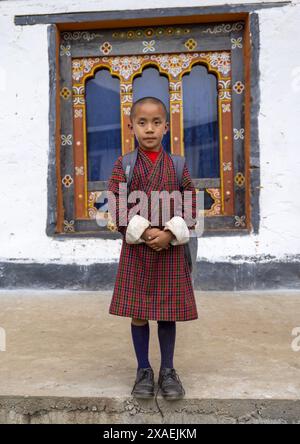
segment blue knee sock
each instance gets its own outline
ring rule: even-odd
[[[157,321],[158,327],[158,336],[160,345],[161,355],[161,368],[165,367],[169,368],[173,368],[173,361],[175,345],[176,333],[176,321]]]
[[[149,338],[150,334],[149,323],[148,321],[146,325],[135,325],[131,323],[132,338],[138,364],[138,369],[143,368],[151,367],[148,357],[149,347]]]

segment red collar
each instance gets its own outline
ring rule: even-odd
[[[162,150],[162,146],[159,151],[155,151],[147,150],[143,149],[143,152],[149,157],[152,162],[156,162],[155,161]]]

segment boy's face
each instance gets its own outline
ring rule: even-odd
[[[132,121],[129,125],[131,129],[136,137],[141,148],[153,151],[159,151],[163,137],[169,129],[163,107],[159,104],[148,102],[140,104],[136,107]]]

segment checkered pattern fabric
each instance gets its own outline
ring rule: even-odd
[[[119,182],[126,182],[126,177],[122,167],[122,155],[116,161],[109,182],[108,189],[113,192],[116,198],[116,216],[114,220],[119,230],[123,235],[123,239],[116,279],[112,298],[109,309],[110,314],[149,320],[184,321],[197,319],[198,316],[191,276],[184,252],[184,245],[170,246],[168,250],[156,252],[144,243],[136,244],[127,244],[125,240],[126,226],[119,226],[119,217],[121,209],[121,199],[119,195]],[[138,155],[133,174],[131,185],[128,194],[135,190],[143,190],[149,198],[153,190],[160,192],[164,190],[170,192],[180,189],[172,159],[166,151],[163,149],[153,164],[148,157],[139,146]],[[192,215],[195,216],[196,198],[196,192],[185,164],[182,179],[183,190],[188,190],[192,192],[191,202],[193,210]],[[171,198],[170,205],[170,218],[176,215],[176,206]],[[156,226],[163,229],[161,205],[158,205],[159,222]],[[127,221],[130,208],[136,205],[136,202],[125,204],[126,213],[125,217]],[[149,205],[148,220],[151,220],[151,205]],[[193,229],[194,225],[188,223],[188,228]]]

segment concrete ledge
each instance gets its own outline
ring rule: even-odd
[[[164,416],[161,415],[154,401],[136,400],[132,398],[69,398],[51,397],[47,398],[31,397],[16,397],[10,398],[0,397],[0,424],[7,424],[136,424],[271,424],[300,424],[300,401],[282,400],[241,400],[189,399],[169,403],[159,398],[158,402]]]
[[[269,423],[300,423],[300,353],[294,345],[300,346],[300,338],[293,336],[294,327],[300,327],[300,292],[196,292],[199,319],[187,322],[177,322],[174,364],[186,391],[185,399],[171,403],[164,400],[159,394],[156,400],[136,400],[130,396],[136,372],[136,361],[131,338],[130,319],[107,314],[112,292],[83,292],[51,291],[45,292],[33,290],[6,291],[0,292],[0,326],[6,337],[5,350],[0,352],[0,423],[175,423]],[[156,321],[150,321],[150,361],[157,379],[160,362],[160,356]],[[3,334],[0,348],[4,349]]]

